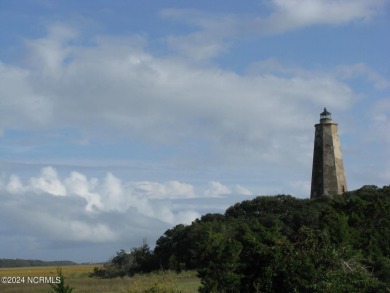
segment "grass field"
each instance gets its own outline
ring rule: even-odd
[[[100,279],[87,277],[96,265],[78,265],[76,266],[62,266],[62,272],[65,278],[65,284],[73,288],[73,293],[101,293],[105,292],[110,293],[125,293],[140,292],[153,286],[156,287],[166,287],[175,288],[184,293],[196,292],[200,285],[200,281],[196,276],[196,272],[185,272],[178,274],[171,272],[162,272],[131,277],[108,279]],[[51,292],[51,288],[48,284],[38,283],[41,281],[37,278],[32,279],[32,277],[51,277],[55,278],[57,276],[56,267],[24,267],[20,268],[0,268],[0,277],[17,277],[12,280],[21,282],[17,284],[8,284],[0,283],[0,293],[26,293],[35,292],[40,293]],[[32,283],[31,280],[36,281],[36,283]]]

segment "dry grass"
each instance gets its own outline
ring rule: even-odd
[[[74,289],[73,293],[105,293],[125,293],[133,291],[133,289],[146,288],[160,282],[167,282],[171,283],[178,289],[185,293],[197,292],[200,282],[195,272],[186,272],[181,274],[177,274],[172,272],[148,274],[149,275],[137,275],[131,278],[126,277],[124,278],[104,279],[90,278],[88,275],[96,265],[78,265],[76,266],[62,266],[62,272],[65,278],[65,285],[68,285]],[[21,268],[0,268],[0,277],[25,277],[25,282],[18,284],[0,284],[0,293],[39,293],[50,292],[51,287],[47,284],[35,284],[27,283],[27,277],[56,277],[56,267],[25,267]]]

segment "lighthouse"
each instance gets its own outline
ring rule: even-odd
[[[341,194],[347,190],[347,185],[345,175],[340,142],[338,132],[338,124],[332,122],[331,114],[325,107],[324,110],[320,115],[320,123],[315,124],[315,133],[313,157],[312,177],[311,186],[311,199],[315,198],[319,196],[330,196],[338,194]]]

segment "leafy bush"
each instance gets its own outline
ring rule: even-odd
[[[90,276],[94,277],[105,278],[111,278],[128,276],[132,276],[137,273],[146,273],[150,272],[156,268],[154,264],[154,257],[152,252],[144,240],[143,246],[132,248],[131,252],[129,253],[122,249],[117,254],[111,261],[110,263],[106,264],[101,268],[95,267],[93,272]]]

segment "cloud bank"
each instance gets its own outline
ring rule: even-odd
[[[78,33],[61,26],[51,28],[46,38],[27,41],[32,65],[24,67],[0,64],[2,103],[0,110],[0,129],[77,129],[87,137],[109,135],[126,138],[130,140],[139,139],[152,143],[175,144],[189,144],[199,141],[207,141],[216,154],[231,159],[238,155],[259,155],[264,159],[275,158],[275,151],[279,146],[280,137],[292,144],[297,137],[304,135],[314,119],[312,110],[326,105],[332,109],[344,109],[357,98],[349,86],[329,74],[323,73],[290,77],[274,74],[241,75],[211,66],[198,66],[181,59],[155,56],[142,47],[138,38],[121,38],[109,39],[102,37],[96,39],[95,43],[89,46],[76,45]],[[259,144],[264,147],[261,155],[257,149]],[[288,147],[280,153],[288,155]]]
[[[84,242],[95,243],[133,242],[143,238],[155,239],[156,235],[163,233],[165,229],[180,223],[189,224],[201,215],[204,204],[213,197],[231,193],[229,188],[216,181],[210,182],[211,190],[197,191],[191,184],[175,181],[161,182],[137,181],[124,182],[109,172],[103,179],[90,178],[84,174],[74,171],[64,178],[60,178],[56,169],[52,167],[44,167],[38,175],[24,181],[14,174],[7,176],[3,174],[0,184],[0,191],[2,203],[0,210],[3,223],[12,222],[13,233],[34,238],[37,242],[41,238],[56,242],[66,241],[72,243]],[[189,207],[185,203],[185,199],[198,199],[200,206],[193,204]],[[244,187],[240,187],[236,194],[248,195],[249,190]]]

